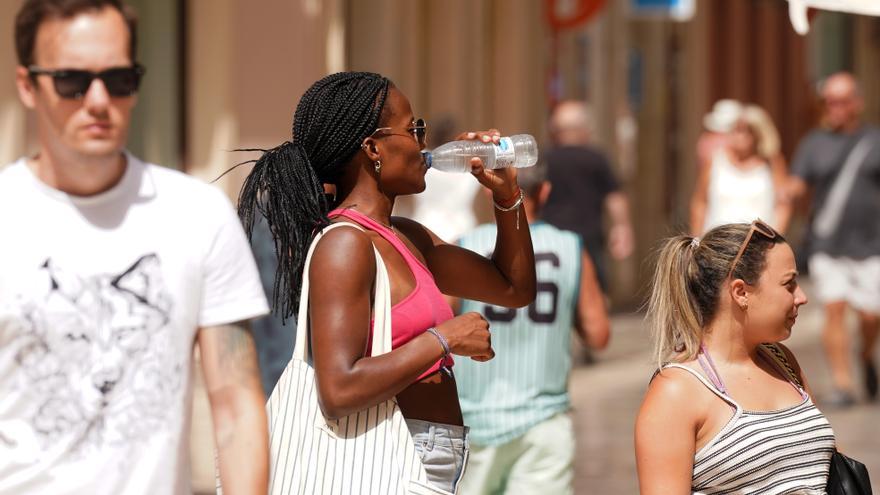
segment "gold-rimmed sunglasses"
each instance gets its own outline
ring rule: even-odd
[[[379,132],[383,132],[387,135],[394,135],[411,136],[417,141],[420,146],[426,146],[427,122],[423,119],[420,118],[413,121],[411,125],[405,128],[407,134],[391,132],[395,129],[392,127],[380,127],[373,131],[371,137]]]
[[[731,265],[727,278],[729,281],[732,277],[735,269],[748,246],[754,234],[758,233],[771,240],[776,239],[779,235],[770,225],[760,219],[756,219],[751,223],[749,231],[745,237]]]

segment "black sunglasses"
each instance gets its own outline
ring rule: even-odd
[[[61,98],[72,99],[78,99],[83,97],[88,91],[95,78],[100,79],[112,97],[128,97],[137,92],[142,77],[147,71],[142,65],[136,64],[129,67],[120,67],[108,69],[97,73],[89,71],[76,69],[45,69],[34,66],[28,68],[29,75],[33,78],[40,75],[47,75],[52,77],[55,90]]]

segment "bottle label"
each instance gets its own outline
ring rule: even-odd
[[[498,144],[494,145],[495,153],[495,168],[508,168],[513,166],[515,159],[515,151],[512,139],[508,137],[502,137]]]

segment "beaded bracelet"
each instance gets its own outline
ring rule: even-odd
[[[502,206],[497,202],[493,201],[495,208],[500,211],[505,212],[516,210],[516,229],[519,230],[519,224],[520,208],[524,200],[524,194],[522,190],[518,188],[518,195],[517,199],[511,206],[507,207]]]

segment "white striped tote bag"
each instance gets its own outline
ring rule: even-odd
[[[297,335],[293,356],[275,387],[267,404],[270,440],[270,495],[352,494],[359,495],[451,494],[430,485],[402,413],[393,399],[340,419],[332,420],[324,417],[318,403],[314,369],[305,359],[309,354],[308,321],[309,267],[313,251],[320,237],[331,229],[343,226],[361,228],[350,223],[340,222],[326,227],[312,242],[306,259],[297,324]],[[376,356],[391,351],[390,285],[386,269],[379,252],[374,248],[376,263],[376,278],[374,308],[374,330],[371,355]]]

